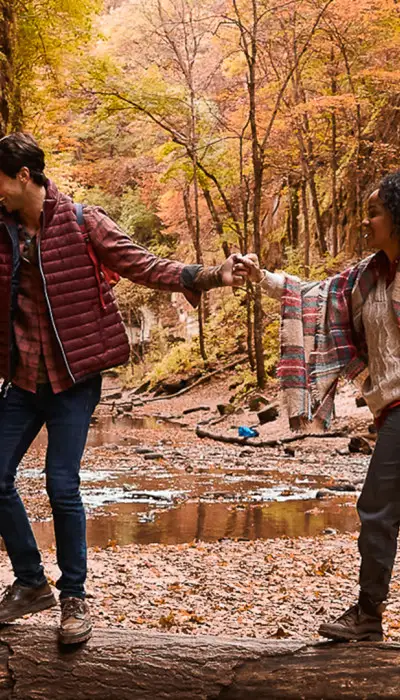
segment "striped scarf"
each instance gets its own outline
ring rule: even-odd
[[[363,380],[367,374],[368,356],[362,322],[362,305],[376,282],[386,256],[380,251],[341,273],[321,282],[302,283],[298,278],[286,275],[282,303],[281,342],[281,357],[278,372],[291,428],[296,431],[304,427],[310,421],[317,419],[325,428],[329,427],[337,385],[340,375],[352,381],[357,377]],[[393,306],[400,328],[400,268],[395,277],[392,295]]]

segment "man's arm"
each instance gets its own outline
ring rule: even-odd
[[[101,262],[107,267],[133,282],[155,289],[170,291],[182,292],[193,306],[197,306],[200,300],[201,292],[217,287],[230,285],[235,286],[242,284],[247,272],[246,268],[234,260],[234,256],[218,267],[203,267],[199,265],[189,265],[156,256],[145,248],[133,242],[103,210],[98,207],[88,206],[84,208],[85,227],[96,254]]]

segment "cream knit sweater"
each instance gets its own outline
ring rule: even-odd
[[[400,399],[400,331],[393,310],[391,302],[391,296],[392,284],[387,289],[385,278],[379,278],[376,287],[372,289],[363,306],[362,317],[368,350],[368,375],[361,387],[363,395],[371,411],[376,418],[380,415],[384,407]],[[273,298],[280,299],[282,295],[285,277],[280,273],[274,273],[264,270],[264,278],[260,285],[265,292]]]

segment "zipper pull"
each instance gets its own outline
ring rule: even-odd
[[[12,385],[12,382],[3,382],[3,384],[1,388],[1,397],[4,399],[6,399],[9,391]]]

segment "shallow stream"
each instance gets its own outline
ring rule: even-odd
[[[111,544],[146,543],[175,544],[194,540],[215,541],[225,538],[245,539],[311,536],[333,531],[355,531],[358,523],[355,507],[355,493],[343,494],[323,499],[315,497],[323,483],[322,477],[302,477],[281,469],[282,457],[260,460],[260,466],[246,467],[246,460],[239,461],[237,454],[230,467],[230,452],[225,466],[218,464],[218,455],[224,454],[224,445],[206,446],[201,442],[201,451],[192,466],[184,466],[185,449],[164,448],[162,439],[167,426],[182,434],[183,442],[188,434],[185,424],[152,416],[140,418],[123,416],[116,419],[99,418],[90,430],[88,444],[94,454],[108,455],[110,468],[94,469],[83,468],[81,474],[82,497],[88,512],[87,533],[89,546],[107,547]],[[131,460],[132,451],[145,444],[146,431],[160,435],[160,447],[152,445],[148,451],[161,449],[163,458],[146,461],[141,466]],[[41,548],[55,544],[51,519],[32,523]],[[21,469],[22,478],[35,482],[35,492],[44,492],[44,476],[40,468]],[[42,461],[47,438],[45,431],[39,435],[33,446]],[[216,457],[212,466],[201,468],[205,450]],[[191,451],[197,452],[191,437]]]

